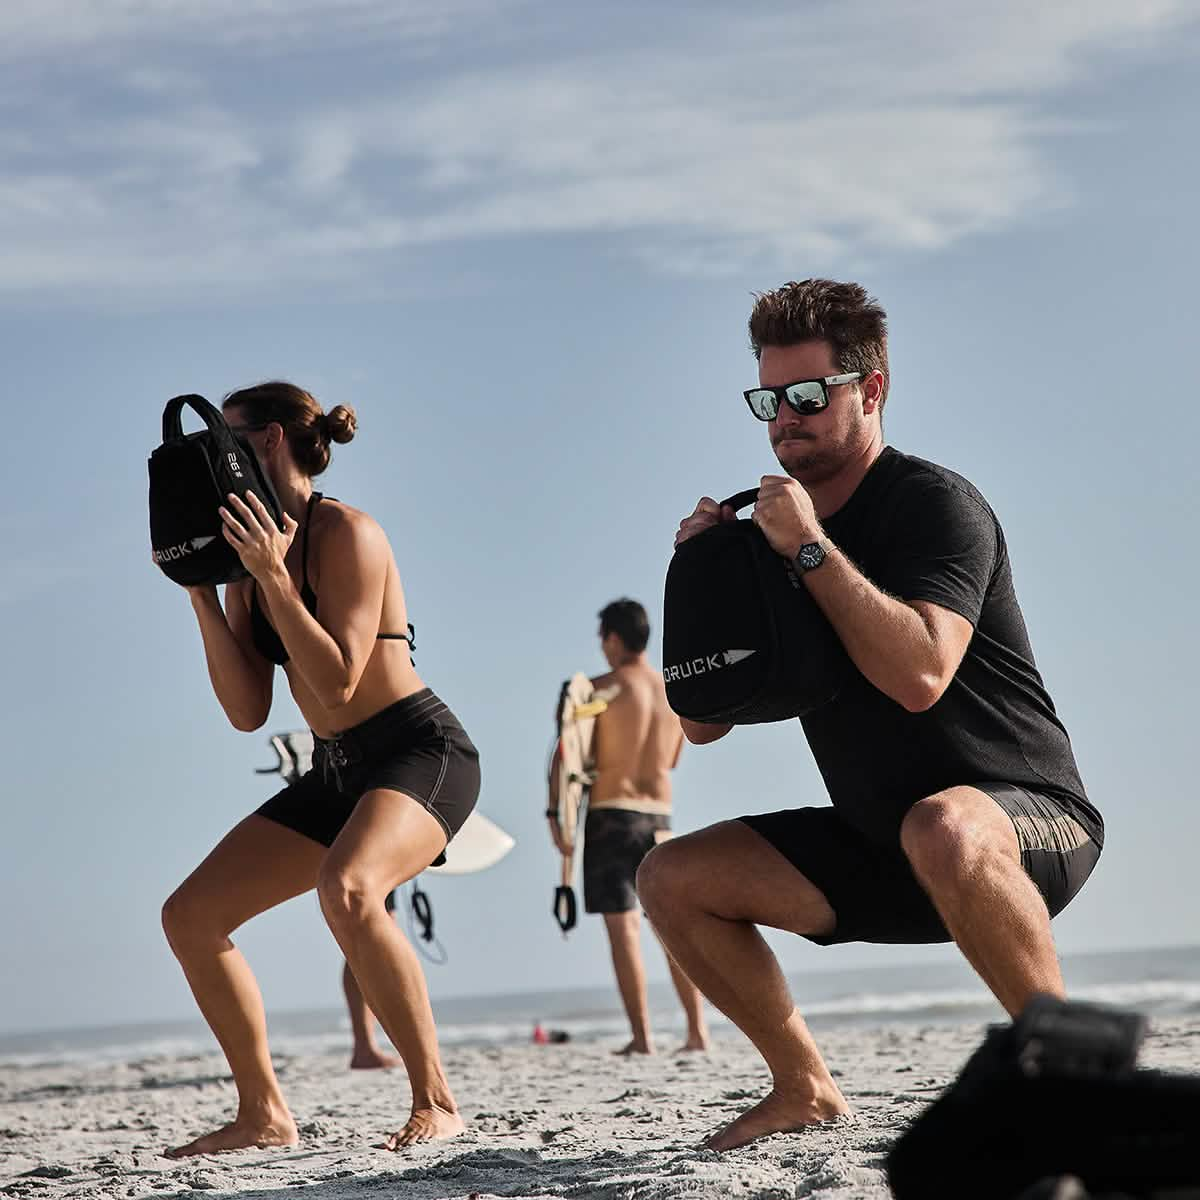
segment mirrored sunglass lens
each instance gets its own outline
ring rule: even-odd
[[[778,407],[778,401],[773,391],[766,389],[758,389],[750,392],[748,397],[753,414],[761,420],[772,420],[777,415]]]
[[[820,383],[816,381],[809,381],[790,385],[786,390],[789,401],[799,412],[814,412],[819,411],[825,407],[824,393]]]

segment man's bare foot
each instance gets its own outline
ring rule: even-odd
[[[185,1145],[163,1151],[166,1157],[177,1159],[238,1149],[295,1146],[299,1141],[297,1128],[289,1113],[264,1122],[254,1122],[237,1120],[209,1134],[196,1139]]]
[[[652,1043],[642,1039],[634,1038],[625,1046],[620,1049],[612,1051],[613,1055],[629,1057],[635,1054],[652,1055],[655,1051]]]
[[[703,1146],[718,1151],[726,1151],[774,1133],[795,1131],[832,1120],[849,1112],[849,1106],[836,1088],[819,1096],[783,1093],[774,1088],[764,1099],[706,1140]]]
[[[444,1140],[457,1136],[465,1131],[465,1124],[457,1111],[433,1107],[415,1110],[404,1127],[389,1137],[384,1144],[385,1149],[395,1151],[414,1144],[436,1140]]]
[[[349,1065],[350,1069],[389,1069],[401,1065],[402,1060],[398,1056],[387,1055],[372,1047],[367,1049],[354,1051]]]
[[[689,1035],[685,1043],[674,1052],[680,1054],[694,1052],[707,1052],[710,1047],[707,1036],[694,1035]]]

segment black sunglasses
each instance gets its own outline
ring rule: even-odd
[[[753,415],[761,421],[770,421],[777,417],[781,404],[785,402],[800,415],[811,415],[826,409],[829,404],[828,388],[853,382],[863,377],[859,371],[832,376],[800,381],[774,388],[756,388],[745,391],[743,395]]]

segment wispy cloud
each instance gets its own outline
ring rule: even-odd
[[[260,47],[269,54],[286,53],[302,45],[330,46],[386,37],[398,42],[442,36],[464,18],[489,8],[480,0],[6,0],[0,8],[0,58],[85,48],[93,50],[159,43],[201,49],[225,46]]]
[[[123,3],[11,2],[0,13],[0,44],[18,45],[51,67],[82,41],[103,51],[104,73],[39,110],[0,96],[0,107],[27,113],[26,137],[9,137],[0,178],[0,287],[11,293],[172,295],[200,288],[243,294],[259,281],[302,286],[383,280],[406,248],[519,237],[607,234],[654,270],[712,274],[762,260],[825,265],[840,257],[935,250],[1069,201],[1069,183],[1044,150],[1056,92],[1109,66],[1116,54],[1148,56],[1197,12],[1194,0],[1063,0],[1053,5],[980,0],[966,13],[951,0],[881,4],[760,5],[735,18],[722,8],[687,8],[692,18],[662,32],[643,20],[593,50],[585,30],[527,48],[513,35],[512,16],[537,6],[397,4],[376,0],[127,0]],[[246,47],[280,61],[265,90],[220,87]],[[356,57],[420,45],[427,69],[355,75]],[[324,45],[343,47],[325,70],[283,70],[299,49],[311,57]],[[171,57],[188,41],[207,48],[180,70]]]

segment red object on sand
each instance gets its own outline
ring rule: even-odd
[[[539,1022],[535,1024],[532,1040],[536,1044],[543,1045],[549,1043],[549,1037]]]

